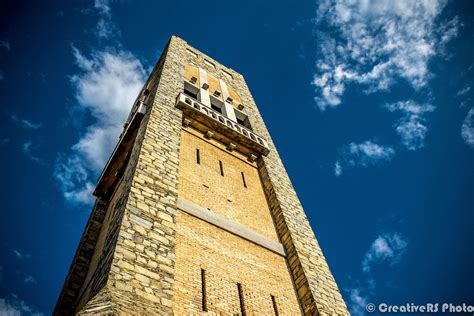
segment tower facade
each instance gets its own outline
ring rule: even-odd
[[[117,145],[100,178],[94,193],[97,199],[54,311],[56,315],[116,314],[185,315],[205,313],[229,315],[289,315],[348,314],[347,309],[258,109],[242,76],[188,45],[183,39],[173,36],[136,100]]]

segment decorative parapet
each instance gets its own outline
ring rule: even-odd
[[[269,148],[267,143],[262,137],[257,134],[209,107],[187,95],[180,93],[177,98],[176,107],[182,110],[188,118],[184,118],[183,124],[187,125],[191,125],[208,135],[209,129],[211,129],[222,135],[223,140],[230,148],[238,150],[242,150],[241,146],[250,149],[251,152],[243,152],[250,155],[252,151],[265,156],[269,154]],[[219,137],[217,135],[213,135],[214,139]]]

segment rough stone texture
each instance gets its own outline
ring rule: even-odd
[[[133,306],[136,313],[158,314],[163,315],[172,314],[172,289],[174,270],[175,221],[178,179],[178,162],[180,142],[181,112],[175,108],[175,94],[182,86],[182,68],[178,61],[180,52],[173,44],[173,38],[167,50],[159,83],[152,96],[153,103],[144,119],[137,138],[138,151],[130,190],[119,230],[118,237],[106,287],[115,294],[121,294],[129,300],[125,306]],[[120,308],[120,312],[127,312]]]
[[[99,237],[106,212],[107,204],[100,199],[97,199],[81,239],[63,288],[58,299],[58,304],[55,309],[54,314],[69,315],[74,312],[75,302],[81,290],[81,288],[85,280],[94,252],[95,246]]]
[[[241,281],[246,302],[251,302],[256,314],[270,314],[270,294],[287,303],[290,315],[295,313],[295,301],[305,315],[326,314],[349,314],[323,255],[260,114],[242,76],[192,48],[179,38],[173,36],[145,86],[151,93],[145,98],[142,91],[138,98],[148,104],[148,109],[139,126],[134,144],[127,157],[123,173],[112,174],[105,172],[105,177],[114,177],[115,186],[99,197],[83,236],[57,304],[54,315],[84,314],[112,314],[157,315],[190,314],[182,308],[190,304],[188,292],[179,290],[189,276],[192,286],[196,286],[196,275],[202,266],[209,270],[209,282],[225,289],[228,305],[218,302],[221,293],[215,289],[209,300],[224,313],[236,311],[235,304],[238,300],[235,283]],[[270,149],[269,157],[258,157],[257,165],[249,163],[252,168],[249,184],[254,185],[258,173],[267,203],[263,203],[261,197],[257,198],[267,212],[261,213],[262,225],[257,225],[244,217],[239,207],[234,209],[241,214],[232,219],[284,244],[287,254],[286,258],[274,253],[177,210],[182,124],[182,112],[175,107],[176,97],[183,89],[183,80],[187,63],[203,69],[217,80],[225,81],[229,91],[241,98],[254,131],[268,142]],[[222,277],[218,270],[227,268],[220,261],[210,267],[204,260],[203,254],[215,251],[216,237],[221,235],[220,241],[230,242],[221,245],[228,257],[239,256],[231,263],[237,266],[247,263],[248,273],[242,276],[231,270],[229,277]],[[188,268],[180,265],[175,270],[176,253],[185,253],[202,249],[201,259],[193,261],[194,257],[182,256],[191,260]],[[216,211],[225,213],[225,209],[215,204]],[[277,288],[276,281],[281,282],[284,293]],[[138,107],[134,104],[129,120]],[[268,285],[257,281],[261,277]],[[178,248],[181,241],[184,248]],[[259,272],[253,275],[250,270]]]
[[[180,59],[172,44],[167,49],[155,68],[146,86],[151,91],[148,100],[149,109],[139,128],[138,134],[123,175],[122,186],[117,188],[110,201],[102,202],[104,210],[101,219],[89,222],[80,244],[76,257],[57,304],[54,314],[61,315],[98,313],[103,314],[172,314],[171,308],[174,258],[176,201],[177,197],[178,161],[181,123],[181,112],[174,108],[175,101],[171,96],[182,86],[181,69],[176,61]],[[102,227],[107,230],[103,247],[97,242]],[[94,252],[100,257],[96,266],[90,265]],[[82,278],[76,281],[74,270],[81,270]],[[90,282],[85,282],[87,270],[92,271]],[[114,204],[108,211],[109,224],[105,218],[105,208]],[[90,218],[95,218],[98,211],[95,209]],[[88,253],[86,260],[82,259],[84,251]]]

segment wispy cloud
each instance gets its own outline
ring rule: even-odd
[[[43,161],[38,157],[32,153],[32,148],[33,144],[30,140],[22,145],[22,149],[26,156],[31,160],[38,163],[43,163]]]
[[[90,203],[94,200],[92,194],[96,179],[111,153],[134,101],[145,81],[145,71],[140,61],[131,53],[122,49],[118,50],[109,49],[95,50],[88,56],[73,46],[72,51],[79,72],[71,77],[71,83],[75,91],[75,98],[79,107],[89,113],[95,121],[87,127],[80,138],[67,154],[61,153],[55,162],[54,175],[58,181],[66,200],[78,203]],[[113,22],[110,1],[106,0],[94,0],[94,9],[99,17],[96,32],[98,39],[113,39],[120,34]],[[116,41],[117,46],[122,47],[120,43]]]
[[[0,40],[0,47],[5,49],[9,51],[10,51],[11,47],[10,42],[7,40]]]
[[[79,106],[87,111],[95,118],[95,122],[89,126],[77,143],[73,146],[70,154],[60,156],[56,162],[55,171],[55,176],[59,181],[64,193],[65,198],[71,201],[87,203],[92,199],[91,193],[94,186],[95,178],[104,166],[115,145],[124,123],[135,99],[144,83],[145,71],[140,61],[128,52],[101,51],[93,53],[91,57],[87,57],[74,47],[73,52],[76,62],[80,69],[80,73],[72,76],[71,82],[76,91],[75,96]]]
[[[458,96],[462,96],[468,93],[471,89],[471,87],[469,86],[465,86],[465,87],[458,91],[456,95]]]
[[[10,142],[10,138],[6,137],[4,138],[0,138],[0,146],[2,146],[8,144]]]
[[[402,79],[416,89],[424,87],[432,76],[428,68],[429,62],[433,57],[442,52],[444,45],[457,35],[458,22],[456,18],[449,21],[440,21],[438,17],[446,6],[446,1],[425,1],[405,0],[395,1],[337,0],[327,0],[320,3],[317,12],[317,23],[326,22],[336,36],[328,37],[329,32],[318,33],[318,41],[320,45],[321,58],[317,61],[317,70],[313,80],[316,91],[315,101],[321,110],[339,105],[348,83],[355,83],[365,86],[367,93],[389,89],[398,79]]]
[[[398,262],[404,253],[409,243],[404,239],[400,233],[388,233],[383,235],[378,236],[372,244],[368,251],[366,253],[362,262],[362,269],[365,273],[371,271],[372,266],[376,263],[384,262],[392,265]]]
[[[428,129],[425,123],[426,119],[425,117],[426,113],[434,111],[435,107],[430,104],[419,104],[412,100],[407,100],[385,105],[388,110],[392,112],[401,112],[403,115],[395,125],[396,130],[400,137],[403,145],[409,150],[416,150],[422,148],[424,145],[424,141]]]
[[[408,246],[408,242],[399,232],[395,232],[391,233],[385,233],[380,235],[374,240],[365,254],[361,262],[361,269],[363,273],[363,278],[355,284],[357,285],[345,290],[349,295],[349,308],[352,315],[360,316],[365,315],[367,305],[370,301],[370,299],[376,292],[376,282],[372,273],[372,269],[375,264],[384,264],[390,267],[399,262],[406,251]]]
[[[16,295],[13,294],[8,297],[4,298],[0,298],[0,315],[11,316],[31,315],[32,316],[40,316],[45,315],[35,309],[37,308],[32,307],[24,301],[18,298]]]
[[[340,159],[335,162],[334,172],[336,176],[340,176],[342,174],[343,170],[349,167],[354,167],[358,166],[367,167],[371,165],[375,165],[392,160],[392,159],[395,154],[395,150],[389,146],[380,145],[371,141],[366,141],[362,143],[355,143],[353,142],[343,148]]]
[[[85,158],[81,157],[79,153],[73,152],[70,156],[60,155],[55,163],[54,172],[55,177],[58,181],[61,189],[66,200],[73,202],[88,204],[93,202],[93,198],[92,194],[94,186],[91,179],[93,171],[90,171],[87,167],[87,163]]]
[[[26,275],[23,281],[25,283],[36,283],[36,279],[32,276],[30,275]]]
[[[14,123],[23,128],[30,129],[38,129],[42,127],[42,124],[33,122],[27,119],[22,118],[15,114],[11,114],[10,117]]]
[[[350,309],[351,316],[352,315],[365,315],[366,307],[368,303],[369,303],[368,298],[365,294],[363,289],[358,288],[354,288],[352,289],[345,290],[350,293],[349,294],[350,304],[349,303]]]
[[[144,83],[145,72],[141,62],[130,53],[121,51],[116,53],[110,52],[99,52],[93,55],[91,59],[87,59],[78,50],[73,51],[82,73],[72,77],[71,81],[76,91],[76,99],[79,105],[89,111],[96,120],[96,124],[89,126],[87,132],[74,147],[76,151],[82,153],[95,170],[102,168],[111,152],[134,101]]]
[[[14,249],[12,250],[16,258],[21,259],[30,259],[31,257],[31,255],[27,253],[23,253],[18,250]]]
[[[109,4],[109,0],[95,0],[94,3],[94,8],[102,15],[106,16],[110,16],[111,14],[111,9]]]
[[[471,108],[463,121],[461,129],[461,136],[467,145],[468,145],[473,148],[474,148],[474,108]]]
[[[340,162],[338,160],[335,164],[334,170],[334,174],[337,176],[340,176],[342,173],[342,167]]]
[[[109,39],[120,35],[120,32],[113,22],[112,19],[110,4],[108,0],[95,0],[94,7],[98,13],[100,17],[96,27],[96,34],[99,39]]]

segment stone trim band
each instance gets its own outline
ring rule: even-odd
[[[250,229],[240,224],[225,218],[205,208],[187,200],[181,197],[178,197],[177,205],[179,209],[189,214],[227,231],[233,234],[245,239],[271,251],[282,256],[286,257],[286,253],[282,244],[257,233]]]

